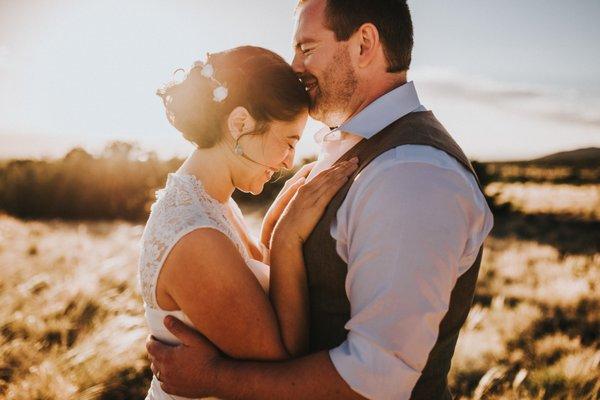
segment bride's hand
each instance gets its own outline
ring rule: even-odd
[[[313,168],[316,163],[316,161],[303,165],[290,179],[288,179],[278,195],[269,208],[263,220],[261,231],[260,243],[267,248],[269,248],[273,231],[274,228],[281,215],[298,189],[304,182],[306,178]]]
[[[288,243],[293,242],[300,244],[304,243],[313,230],[323,214],[325,209],[333,197],[348,180],[349,176],[358,168],[358,159],[356,158],[340,163],[320,173],[308,183],[299,187],[282,214],[274,229],[273,239],[283,240]]]

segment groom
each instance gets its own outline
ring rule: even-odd
[[[492,217],[469,161],[435,117],[420,102],[412,82],[407,81],[413,43],[412,21],[405,0],[302,0],[298,6],[293,67],[311,94],[311,116],[334,128],[316,135],[322,150],[311,176],[337,161],[359,156],[359,170],[333,199],[304,247],[310,299],[310,355],[285,362],[249,362],[223,358],[213,345],[175,319],[168,318],[165,323],[184,345],[168,347],[150,338],[147,344],[154,372],[160,371],[163,388],[170,393],[190,397],[214,396],[230,399],[450,399],[447,377],[458,334],[470,309],[482,253],[482,243],[492,227]]]

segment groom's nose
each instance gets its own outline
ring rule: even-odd
[[[305,69],[303,61],[303,56],[300,52],[296,52],[292,61],[291,65],[294,72],[299,75],[304,73]]]

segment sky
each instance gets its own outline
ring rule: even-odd
[[[291,60],[294,0],[127,0],[80,1],[0,0],[0,158],[61,156],[73,146],[80,146],[97,153],[110,140],[137,141],[144,149],[156,151],[163,157],[187,154],[192,148],[166,120],[160,99],[153,94],[171,75],[176,68],[189,66],[206,54],[245,44],[264,46]],[[409,79],[414,81],[423,104],[435,113],[471,158],[484,161],[532,158],[557,151],[600,145],[600,37],[600,1],[510,0],[499,2],[468,0],[445,2],[437,0],[409,0],[415,29],[415,50]],[[311,120],[298,147],[298,158],[318,152],[311,134],[321,126]]]

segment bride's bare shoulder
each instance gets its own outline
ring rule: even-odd
[[[198,272],[198,268],[210,268],[214,263],[221,264],[225,261],[238,261],[243,264],[244,260],[235,245],[229,237],[218,229],[207,227],[203,227],[194,230],[184,236],[176,243],[165,261],[164,269],[169,269],[170,266],[176,265],[178,270],[189,268],[194,268],[194,272]]]

